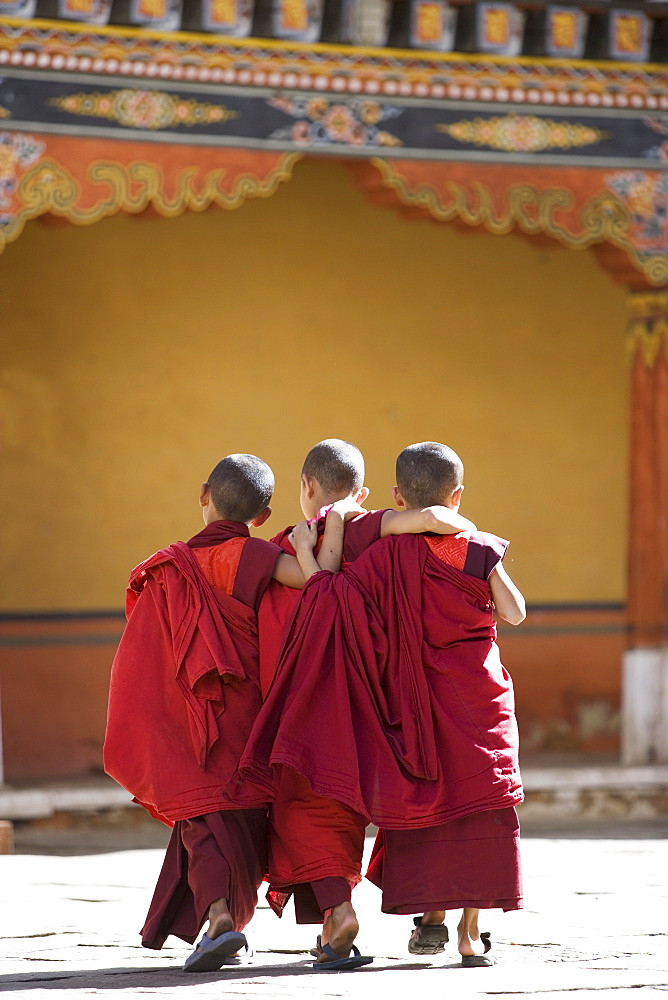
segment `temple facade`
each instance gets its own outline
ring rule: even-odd
[[[528,598],[527,622],[500,630],[503,659],[513,674],[525,753],[620,757],[628,763],[668,762],[668,74],[663,59],[662,4],[617,8],[425,3],[403,0],[365,23],[357,10],[286,2],[245,7],[228,4],[157,5],[153,11],[178,20],[150,21],[151,4],[1,5],[0,54],[0,319],[3,347],[1,382],[0,677],[5,781],[84,775],[100,771],[109,668],[123,624],[124,587],[130,569],[155,549],[199,530],[198,486],[219,458],[232,451],[256,452],[275,469],[278,487],[265,538],[299,518],[299,470],[308,447],[328,435],[352,439],[365,453],[373,507],[391,506],[394,458],[405,445],[425,438],[445,441],[460,453],[467,469],[463,511],[481,527],[511,539],[507,567]],[[358,44],[375,31],[379,45]]]

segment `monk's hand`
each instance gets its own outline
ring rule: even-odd
[[[358,504],[351,496],[335,502],[328,513],[341,516],[345,522],[361,514],[367,513],[367,510]]]
[[[295,526],[290,534],[289,539],[296,552],[303,551],[312,551],[316,544],[318,538],[317,521],[310,522],[305,520],[300,522]]]

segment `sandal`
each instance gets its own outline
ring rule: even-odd
[[[448,929],[444,924],[426,925],[421,924],[422,917],[415,917],[413,921],[415,926],[408,943],[408,950],[410,954],[425,955],[433,955],[443,953],[445,944],[449,941]]]
[[[362,956],[358,948],[352,944],[352,955],[348,957],[342,957],[335,953],[329,944],[325,944],[321,948],[320,954],[326,954],[331,960],[324,962],[315,961],[313,964],[314,971],[323,972],[350,971],[373,962],[373,957],[367,956]]]
[[[248,949],[247,939],[241,932],[230,931],[222,934],[212,940],[204,933],[195,950],[186,961],[183,971],[192,972],[207,972],[219,970],[228,958],[234,955],[242,948]]]
[[[480,939],[484,946],[484,953],[476,955],[462,956],[461,963],[462,967],[486,967],[496,965],[496,960],[494,956],[489,954],[491,950],[491,936],[489,932],[480,933]]]
[[[320,934],[318,934],[316,944],[314,947],[309,950],[309,954],[318,959],[323,952],[323,948]]]

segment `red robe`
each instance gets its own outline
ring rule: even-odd
[[[270,543],[249,537],[247,526],[234,522],[216,521],[185,544],[179,543],[156,554],[132,572],[128,594],[128,623],[113,667],[105,757],[106,769],[153,814],[174,827],[142,934],[144,947],[160,949],[169,933],[193,943],[214,900],[226,898],[237,930],[242,930],[252,917],[266,866],[267,815],[263,794],[254,791],[242,798],[230,784],[245,740],[260,705],[256,611],[282,550]]]
[[[467,907],[478,909],[499,908],[510,910],[522,907],[522,883],[519,844],[519,824],[515,807],[506,807],[471,813],[443,824],[417,829],[379,829],[366,877],[382,890],[382,908],[384,912],[400,914],[419,914],[431,911],[445,911]],[[497,544],[473,544],[467,535],[427,538],[431,551],[442,561],[480,580],[486,580],[505,546]]]
[[[316,793],[337,800],[386,830],[436,826],[473,813],[513,806],[522,800],[512,682],[499,659],[489,583],[469,572],[478,562],[488,575],[502,556],[506,544],[492,536],[476,533],[465,537],[463,569],[439,559],[424,536],[402,536],[383,539],[365,553],[343,574],[318,574],[306,585],[298,612],[292,622],[275,681],[254,728],[241,763],[242,771],[270,789],[273,765],[284,765],[304,776]]]
[[[412,914],[465,908],[514,910],[522,907],[522,885],[519,843],[519,825],[516,808],[506,808],[476,812],[444,824],[420,829],[379,830],[366,877],[382,890],[382,910],[387,913]]]
[[[257,620],[254,608],[271,578],[280,549],[266,541],[248,538],[247,526],[218,520],[187,544],[179,542],[154,554],[131,573],[126,604],[128,622],[113,663],[104,754],[105,770],[153,815],[167,823],[219,810],[262,806],[267,798],[256,792],[243,799],[226,795],[225,789],[234,774],[260,705]],[[195,552],[211,547],[211,539],[232,543],[244,538],[243,565],[235,575],[232,595],[207,581]]]

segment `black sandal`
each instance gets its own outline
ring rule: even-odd
[[[449,940],[448,928],[443,924],[433,925],[425,925],[421,924],[422,917],[415,917],[413,921],[415,926],[408,943],[408,950],[410,954],[425,955],[433,955],[443,953],[445,949],[445,945]]]

